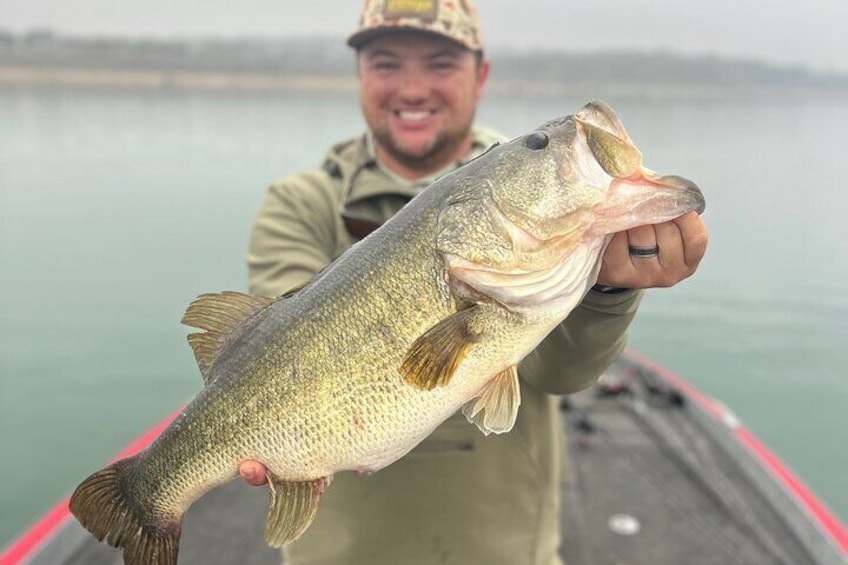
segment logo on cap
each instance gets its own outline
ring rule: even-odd
[[[383,13],[385,18],[389,19],[394,18],[412,17],[434,21],[437,17],[438,3],[434,0],[386,0]]]

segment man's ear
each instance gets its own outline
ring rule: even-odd
[[[481,98],[483,90],[489,76],[490,64],[489,60],[484,57],[480,62],[477,71],[477,82],[475,95],[477,100]]]

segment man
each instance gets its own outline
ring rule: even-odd
[[[323,498],[315,522],[299,541],[286,548],[287,561],[293,565],[428,565],[432,564],[549,565],[560,564],[558,515],[561,430],[554,394],[574,392],[591,384],[625,346],[626,332],[641,297],[641,288],[672,285],[692,274],[705,251],[707,236],[699,216],[692,214],[666,224],[638,228],[615,236],[605,254],[599,284],[573,313],[519,366],[522,403],[514,429],[505,435],[485,437],[461,415],[452,417],[407,456],[370,477],[340,472]],[[320,170],[293,176],[272,186],[254,225],[249,254],[250,286],[254,294],[277,296],[302,285],[371,229],[384,222],[435,178],[476,156],[501,138],[471,126],[490,66],[483,55],[476,13],[469,0],[396,1],[366,0],[359,29],[347,41],[356,50],[362,109],[369,130],[364,136],[334,145]],[[264,484],[264,466],[251,460],[241,465],[240,474],[251,484]]]

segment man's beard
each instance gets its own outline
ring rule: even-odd
[[[403,149],[397,144],[387,127],[372,131],[375,142],[396,161],[409,169],[426,172],[433,172],[446,166],[454,159],[457,150],[468,137],[470,130],[470,124],[463,134],[452,136],[445,132],[439,132],[430,146],[419,152],[413,153]]]

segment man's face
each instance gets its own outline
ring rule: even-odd
[[[478,64],[474,53],[449,40],[433,35],[402,32],[373,40],[360,49],[358,62],[361,85],[361,103],[365,119],[374,136],[378,156],[396,172],[409,178],[424,176],[462,158],[470,148],[472,141],[470,131],[478,101],[488,73],[488,61]]]

